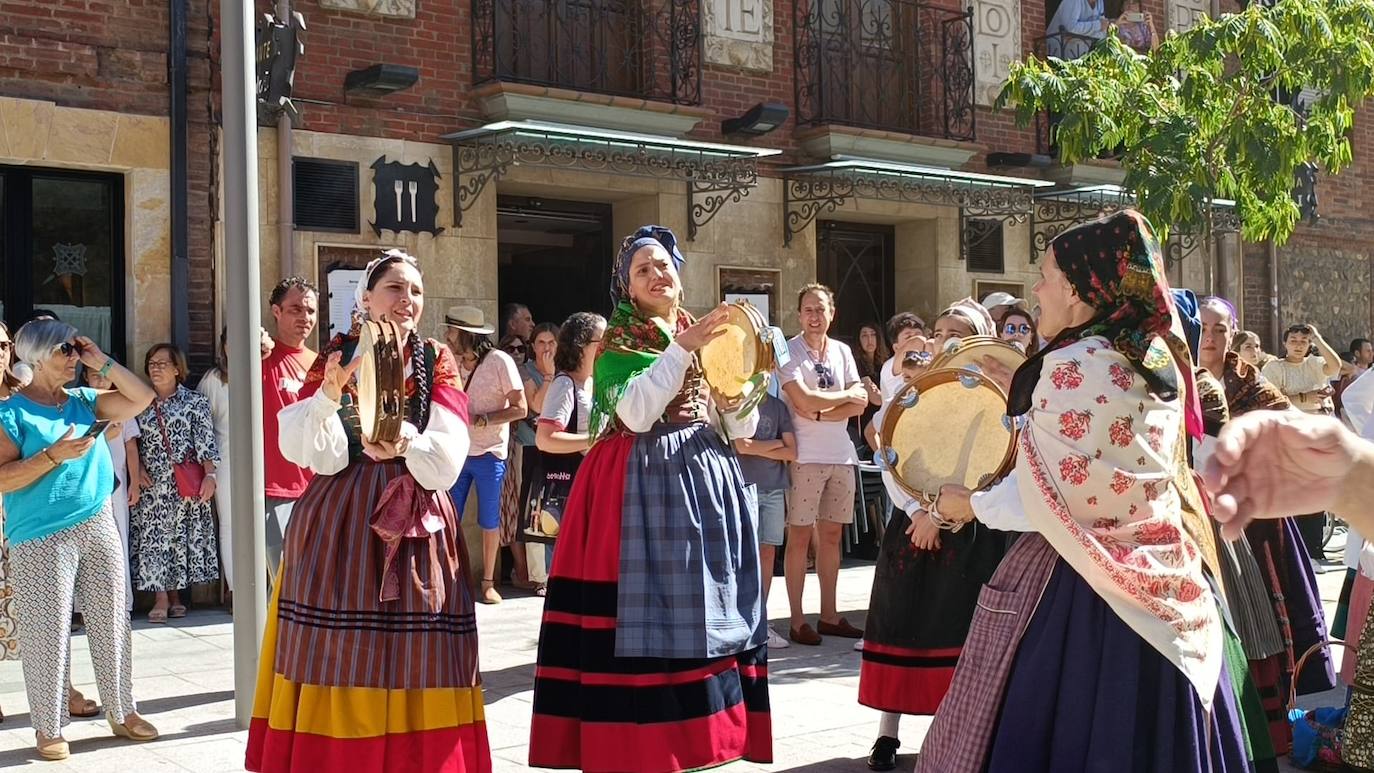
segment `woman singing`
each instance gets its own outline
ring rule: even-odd
[[[762,613],[754,491],[745,485],[736,456],[723,438],[752,437],[758,417],[717,413],[710,401],[696,351],[723,332],[728,310],[723,305],[696,322],[682,307],[681,254],[669,229],[646,225],[624,241],[612,271],[614,310],[596,361],[590,435],[597,440],[577,472],[561,524],[539,643],[529,761],[530,766],[652,773],[706,768],[739,759],[771,762],[771,732],[766,679],[766,620]]]
[[[279,444],[286,459],[316,473],[296,506],[284,550],[283,569],[269,613],[245,765],[251,771],[325,770],[484,773],[491,770],[477,658],[477,635],[464,546],[449,491],[468,456],[467,401],[458,381],[456,364],[447,348],[416,333],[424,304],[423,281],[413,258],[394,249],[368,265],[354,301],[370,319],[395,321],[406,334],[405,420],[397,443],[371,442],[361,436],[353,376],[359,365],[357,331],[334,338],[309,373],[300,401],[281,411]]]
[[[1024,418],[1016,467],[1011,477],[984,493],[947,485],[928,516],[942,526],[963,525],[975,518],[994,528],[1030,532],[1016,542],[980,597],[954,679],[925,740],[918,771],[948,773],[1044,773],[1082,770],[1235,773],[1249,769],[1238,713],[1224,662],[1222,623],[1206,567],[1216,576],[1215,543],[1186,457],[1188,438],[1201,436],[1202,421],[1188,352],[1166,280],[1158,240],[1139,213],[1128,211],[1065,231],[1052,242],[1035,289],[1042,311],[1040,331],[1050,342],[1015,373],[1008,412]]]

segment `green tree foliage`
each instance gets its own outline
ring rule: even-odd
[[[1013,65],[997,105],[1014,107],[1019,124],[1028,125],[1041,110],[1061,115],[1056,137],[1061,161],[1070,164],[1121,147],[1126,188],[1135,193],[1138,208],[1159,227],[1211,235],[1211,199],[1236,200],[1245,239],[1286,241],[1301,216],[1292,195],[1296,169],[1312,161],[1328,174],[1336,174],[1352,162],[1350,135],[1356,107],[1374,91],[1374,0],[1280,0],[1269,7],[1253,4],[1241,12],[1206,21],[1181,34],[1170,33],[1155,51],[1143,56],[1129,48],[1113,32],[1085,56],[1072,61],[1032,58]],[[1304,117],[1275,96],[1305,88],[1317,91]]]

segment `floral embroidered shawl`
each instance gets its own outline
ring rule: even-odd
[[[1094,335],[1050,351],[1043,360],[1046,377],[1037,384],[1021,437],[1017,479],[1029,521],[1132,629],[1169,660],[1190,680],[1204,706],[1211,707],[1222,664],[1222,631],[1216,601],[1203,572],[1203,549],[1185,526],[1185,511],[1201,504],[1184,456],[1186,441],[1182,401],[1165,399],[1152,390],[1132,362],[1105,338]]]
[[[693,323],[693,317],[685,311],[679,311],[675,326],[671,331],[660,320],[646,318],[627,300],[621,300],[618,304],[606,329],[594,370],[593,404],[589,420],[589,432],[592,438],[599,439],[614,426],[616,407],[630,380],[650,367],[667,348],[675,336]]]

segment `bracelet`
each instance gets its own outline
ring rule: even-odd
[[[822,421],[821,417],[821,413],[820,411],[816,411],[814,420],[818,422]]]
[[[98,375],[103,379],[108,379],[109,374],[115,364],[114,358],[107,358],[106,362],[98,372]]]
[[[60,466],[60,462],[51,455],[50,450],[45,448],[42,452],[42,455],[46,458],[53,468]]]
[[[927,510],[928,516],[932,523],[938,528],[942,530],[947,530],[953,533],[959,531],[963,526],[965,522],[956,522],[945,519],[938,511],[939,493],[935,499]]]

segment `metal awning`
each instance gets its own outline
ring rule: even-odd
[[[836,156],[825,163],[783,168],[785,241],[789,245],[793,237],[824,212],[834,212],[854,197],[906,202],[959,208],[963,217],[992,218],[1021,223],[1031,216],[1035,190],[1054,184],[1040,179],[992,175],[848,156]]]
[[[758,158],[778,155],[780,150],[686,140],[667,136],[614,131],[536,121],[518,120],[499,122],[443,136],[453,147],[454,211],[455,225],[461,227],[463,212],[472,206],[489,181],[503,177],[512,165],[581,170],[658,179],[673,179],[685,181],[688,194],[688,240],[694,239],[699,228],[711,220],[728,202],[739,202],[758,182]]]
[[[1107,184],[1039,191],[1035,193],[1030,260],[1033,264],[1054,238],[1068,228],[1103,217],[1134,206],[1136,201],[1134,194],[1122,186]],[[1166,258],[1175,262],[1181,261],[1203,246],[1203,235],[1171,228],[1169,239],[1165,247]],[[1239,233],[1241,222],[1236,210],[1236,202],[1222,199],[1214,199],[1214,234]]]

